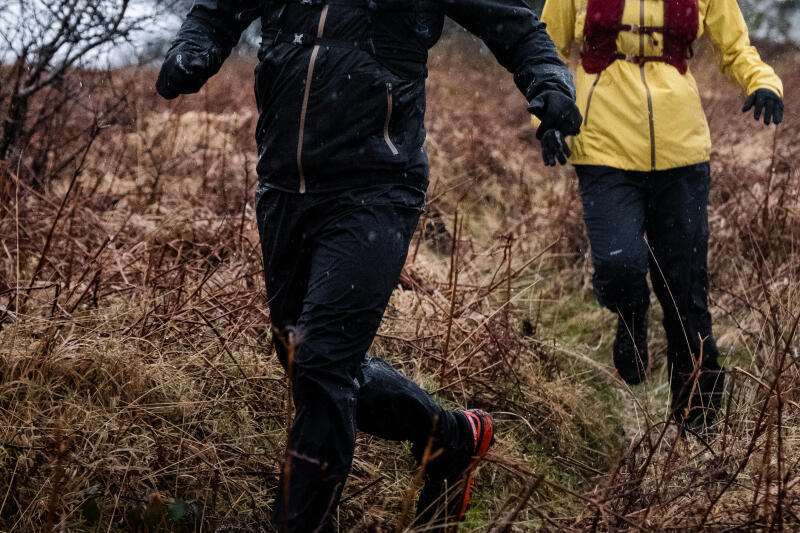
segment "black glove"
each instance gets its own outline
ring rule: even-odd
[[[579,134],[582,121],[582,116],[575,103],[574,99],[558,91],[547,91],[534,98],[529,105],[528,111],[539,118],[541,122],[536,134],[537,139],[542,140],[546,132],[554,129],[561,132],[562,137]]]
[[[744,114],[754,107],[754,119],[759,122],[763,111],[763,118],[764,124],[769,125],[772,121],[775,125],[782,123],[784,106],[783,101],[774,91],[767,89],[758,89],[751,94],[747,98],[742,111]]]
[[[556,129],[550,129],[544,133],[541,143],[543,163],[547,166],[556,166],[556,159],[562,165],[567,164],[567,158],[571,156],[571,151],[560,131]]]
[[[157,91],[164,99],[173,99],[182,94],[192,94],[198,92],[208,78],[211,67],[210,63],[211,59],[209,53],[184,49],[180,47],[169,52],[161,68],[156,84]]]

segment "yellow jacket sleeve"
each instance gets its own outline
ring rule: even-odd
[[[751,45],[748,31],[744,18],[736,0],[710,0],[704,20],[704,30],[708,35],[719,57],[721,70],[725,75],[733,78],[749,95],[758,89],[770,89],[783,98],[783,84],[770,66],[763,62],[756,49]]]
[[[547,25],[546,29],[548,34],[555,45],[558,53],[563,62],[568,63],[570,54],[573,43],[575,16],[575,9],[574,0],[546,0],[541,16],[541,20]],[[540,122],[538,118],[532,115],[531,120],[532,125],[538,128]]]

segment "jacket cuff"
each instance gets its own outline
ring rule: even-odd
[[[229,24],[225,18],[221,19],[220,16],[209,12],[203,6],[195,5],[190,11],[187,17],[187,21],[191,20],[202,27],[213,41],[216,47],[223,51],[227,50],[228,54],[238,44],[240,37],[240,32],[230,29],[235,25],[232,19]]]
[[[751,83],[747,90],[747,94],[749,95],[760,89],[766,89],[776,93],[782,100],[784,97],[783,83],[779,80],[774,81],[776,82],[763,82]]]
[[[576,92],[572,75],[565,66],[546,64],[535,65],[530,74],[532,78],[524,92],[527,100],[530,103],[538,97],[546,92],[554,91],[559,92],[574,100],[576,96]]]

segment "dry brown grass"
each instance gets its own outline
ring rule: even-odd
[[[654,334],[655,378],[640,390],[628,391],[614,378],[607,355],[612,317],[598,309],[589,292],[586,246],[572,171],[543,169],[520,96],[490,60],[445,45],[431,59],[429,122],[432,175],[429,202],[408,262],[373,348],[449,405],[487,408],[499,419],[499,442],[481,472],[482,482],[463,530],[790,529],[800,527],[798,337],[794,329],[800,316],[800,171],[794,147],[800,138],[796,107],[800,79],[785,59],[789,116],[775,137],[774,170],[772,133],[738,116],[739,95],[704,70],[701,77],[716,143],[711,221],[714,314],[732,378],[729,397],[716,436],[679,440],[663,430],[667,404],[661,335]],[[287,386],[272,352],[252,200],[255,181],[250,66],[233,63],[199,95],[167,105],[152,94],[153,71],[116,72],[105,96],[124,102],[119,114],[102,119],[97,140],[40,190],[31,187],[33,168],[5,169],[0,199],[0,531],[211,530],[223,521],[254,524],[266,518],[276,485],[286,431]],[[342,530],[385,531],[395,528],[415,472],[407,447],[361,435],[350,480],[337,516]],[[35,138],[35,150],[69,151],[92,120],[89,107],[52,133]]]

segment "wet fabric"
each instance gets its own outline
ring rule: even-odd
[[[688,418],[695,418],[703,413],[702,407],[718,402],[724,380],[717,359],[719,354],[712,334],[711,316],[708,309],[708,282],[707,259],[709,232],[707,211],[710,180],[708,163],[665,171],[637,172],[598,166],[576,166],[586,226],[590,241],[594,270],[593,281],[595,292],[601,304],[622,316],[642,316],[649,305],[648,271],[654,291],[663,310],[663,325],[668,341],[667,353],[673,397],[673,407],[680,408],[677,416],[682,419],[686,414],[682,409],[691,403]],[[702,373],[698,389],[690,378],[702,353]]]
[[[711,139],[697,84],[690,69],[685,75],[672,65],[662,62],[649,62],[643,65],[619,59],[599,73],[590,74],[579,64],[576,73],[577,102],[584,118],[581,134],[572,139],[572,155],[570,162],[577,165],[600,165],[636,171],[666,170],[710,161]],[[698,38],[704,35],[709,38],[718,59],[719,69],[749,95],[761,88],[783,97],[783,87],[780,79],[751,44],[746,23],[736,0],[698,0],[699,18]],[[562,58],[568,59],[575,47],[583,45],[588,0],[547,0],[542,13],[542,19]],[[627,56],[663,56],[666,52],[664,35],[658,32],[648,35],[623,30],[615,40],[616,51]],[[621,23],[631,28],[665,26],[664,0],[625,1]]]
[[[516,85],[529,102],[547,92],[558,92],[574,100],[574,88],[571,75],[557,53],[543,25],[522,0],[339,0],[328,3],[314,0],[285,2],[196,0],[169,52],[165,67],[200,66],[190,77],[176,70],[176,79],[189,78],[191,91],[197,89],[197,76],[206,79],[217,72],[244,30],[253,20],[261,19],[263,34],[254,83],[259,114],[255,137],[259,148],[258,175],[277,189],[302,192],[344,189],[377,183],[414,183],[423,188],[428,179],[427,158],[424,149],[425,80],[428,49],[440,39],[446,15],[482,39],[503,66],[513,74]],[[179,56],[202,56],[182,63],[170,58]],[[169,89],[165,94],[172,96],[177,90],[166,81],[160,85]]]
[[[297,344],[293,352],[293,394],[296,412],[288,444],[292,457],[288,501],[280,483],[273,513],[273,528],[281,529],[285,521],[290,532],[328,531],[351,465],[357,429],[389,440],[410,441],[418,460],[433,433],[438,446],[455,449],[472,444],[470,430],[456,414],[443,410],[433,398],[381,359],[366,356],[406,258],[408,247],[424,205],[425,192],[411,187],[381,185],[334,194],[322,193],[296,194],[273,189],[262,181],[257,194],[257,218],[262,243],[267,291],[279,360],[286,369],[290,353],[283,341],[293,337]]]

